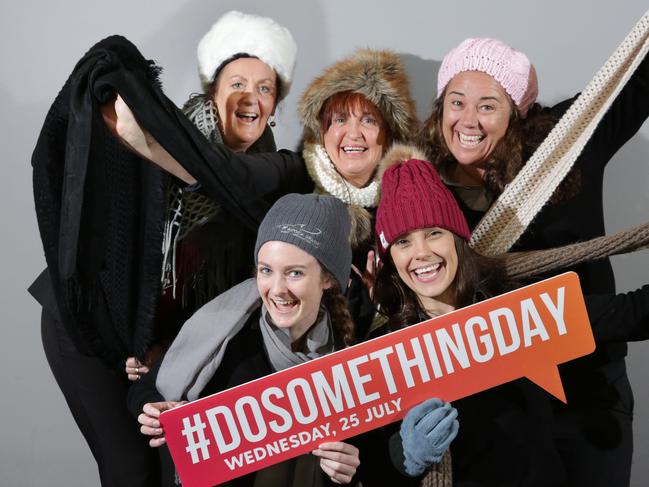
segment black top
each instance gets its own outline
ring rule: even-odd
[[[455,401],[451,404],[458,410],[459,433],[451,445],[453,485],[457,487],[491,486],[496,487],[560,487],[566,478],[560,460],[548,433],[550,413],[550,404],[544,397],[547,393],[526,379],[522,378]],[[422,477],[414,478],[406,476],[403,465],[403,449],[399,431],[401,421],[380,429],[375,433],[378,437],[374,444],[372,454],[384,459],[380,469],[374,471],[373,475],[392,479],[392,485],[420,485]],[[479,291],[474,297],[475,303],[488,297]],[[373,337],[388,331],[385,326],[374,331]]]

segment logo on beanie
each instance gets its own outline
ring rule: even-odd
[[[317,248],[320,246],[320,242],[313,237],[323,234],[322,229],[315,227],[307,228],[306,224],[281,224],[276,226],[282,234],[288,234],[305,241]]]
[[[386,239],[383,231],[382,230],[379,236],[381,244],[382,245],[384,250],[388,250],[387,249],[389,245]]]

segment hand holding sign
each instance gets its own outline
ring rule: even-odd
[[[159,447],[166,443],[163,430],[160,423],[159,418],[162,412],[172,409],[185,403],[186,402],[166,401],[162,402],[144,404],[143,411],[138,417],[138,421],[141,425],[140,430],[142,434],[152,437],[149,441],[149,445],[154,448]]]
[[[342,442],[332,442],[328,443],[324,443],[317,448],[312,453],[320,458],[320,465],[323,470],[330,478],[335,483],[345,484],[349,483],[356,472],[357,467],[360,465],[359,452],[358,448],[350,444]]]
[[[405,461],[404,465],[407,473],[413,476],[420,476],[431,464],[439,463],[453,440],[457,436],[459,425],[457,418],[457,410],[450,405],[436,398],[431,398],[416,406],[407,412],[401,425],[400,434],[403,446]]]
[[[556,365],[592,352],[594,342],[576,273],[567,273],[425,322],[253,381],[163,413],[160,417],[173,458],[184,485],[189,486],[213,485],[310,451],[327,440],[338,441],[401,419],[410,408],[431,397],[452,401],[524,376],[566,401]]]

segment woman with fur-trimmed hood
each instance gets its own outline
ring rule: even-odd
[[[366,336],[374,315],[374,309],[364,286],[359,269],[372,269],[374,264],[373,218],[379,200],[381,176],[386,167],[401,159],[398,143],[409,143],[417,129],[414,103],[410,94],[408,79],[398,55],[389,51],[362,49],[333,65],[311,83],[301,98],[299,110],[304,127],[304,140],[303,155],[309,175],[314,182],[316,193],[333,195],[349,205],[353,224],[351,240],[354,256],[353,262],[355,267],[348,295],[350,307],[356,322],[356,336],[360,339]],[[398,144],[392,151],[387,151],[392,144]]]

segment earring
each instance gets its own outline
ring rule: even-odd
[[[274,115],[271,115],[271,117],[269,117],[269,124],[271,127],[275,127],[276,125],[276,123],[274,119]]]

